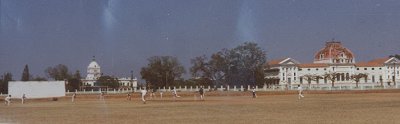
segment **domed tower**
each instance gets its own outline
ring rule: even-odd
[[[314,59],[314,63],[321,63],[340,64],[355,63],[355,58],[353,53],[348,49],[342,46],[341,42],[332,40],[327,42],[326,43],[325,47],[323,48],[315,54]]]
[[[87,73],[86,80],[96,80],[101,76],[101,72],[99,64],[96,62],[94,57],[93,56],[92,62],[88,65],[87,69]]]

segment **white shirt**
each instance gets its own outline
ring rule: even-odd
[[[8,96],[4,99],[7,101],[8,101],[12,98]]]
[[[298,89],[298,91],[302,91],[304,89],[300,86],[296,89]]]
[[[147,91],[145,90],[141,90],[142,96],[146,95]]]
[[[174,94],[176,95],[176,90],[174,88],[173,93]]]

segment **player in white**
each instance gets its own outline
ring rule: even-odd
[[[300,84],[299,86],[298,84],[298,89],[297,87],[298,93],[298,99],[302,99],[300,98],[304,97],[302,94],[303,89]]]
[[[101,92],[99,98],[100,100],[104,100],[104,92]]]
[[[74,100],[76,97],[76,93],[74,91],[74,94],[72,96],[72,100],[70,101],[74,102]]]
[[[21,98],[21,102],[23,105],[26,98],[26,95],[24,93]]]
[[[256,91],[254,87],[253,86],[252,95],[253,93],[253,98],[257,98]]]
[[[160,97],[162,100],[163,94],[163,93],[160,89]]]
[[[145,96],[147,92],[146,89],[142,89],[141,92],[141,93],[143,104],[146,104]]]
[[[5,105],[9,106],[11,101],[11,95],[8,95],[5,99]]]
[[[172,94],[173,92],[173,98],[175,102],[176,100],[176,98],[179,97],[181,97],[177,95],[176,88],[173,88]]]

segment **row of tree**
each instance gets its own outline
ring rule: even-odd
[[[320,79],[326,79],[330,81],[331,81],[332,87],[334,87],[337,80],[341,75],[335,72],[330,72],[332,73],[327,73],[323,75],[309,74],[308,74],[301,76],[303,79],[307,81],[310,86],[312,81],[316,81],[318,84]],[[368,76],[368,74],[366,73],[360,73],[352,75],[348,78],[356,82],[356,87],[358,87],[358,85],[361,79],[363,78],[367,78]]]
[[[149,64],[141,69],[141,73],[142,79],[146,80],[147,87],[162,87],[175,86],[183,84],[204,85],[261,85],[265,83],[264,77],[263,66],[266,61],[266,53],[256,43],[247,42],[231,49],[224,49],[212,54],[209,58],[205,55],[199,56],[191,60],[192,67],[189,68],[192,78],[185,80],[181,77],[186,72],[184,68],[180,63],[176,57],[168,56],[155,56],[148,59]]]

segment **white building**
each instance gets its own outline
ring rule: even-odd
[[[96,62],[94,58],[93,59],[90,63],[87,68],[87,75],[85,79],[82,79],[82,81],[83,85],[88,86],[95,86],[95,82],[102,76],[101,69],[101,68],[97,62]],[[133,78],[133,74],[131,77],[125,78],[118,78],[119,84],[120,82],[120,87],[132,88],[136,88],[137,86],[137,77]]]
[[[277,85],[307,84],[311,81],[311,84],[330,84],[332,83],[329,78],[323,75],[329,74],[336,73],[336,78],[335,83],[356,83],[351,78],[351,76],[361,73],[367,74],[366,78],[361,79],[359,83],[386,83],[399,82],[400,78],[399,71],[400,61],[394,57],[390,58],[384,58],[376,59],[366,62],[355,62],[355,55],[348,49],[342,46],[341,42],[334,41],[326,42],[326,46],[315,54],[313,63],[307,63],[303,64],[291,58],[287,58],[274,60],[269,61],[265,70],[266,78],[268,84]],[[308,80],[307,76],[309,75],[316,76],[320,76],[320,79]]]

